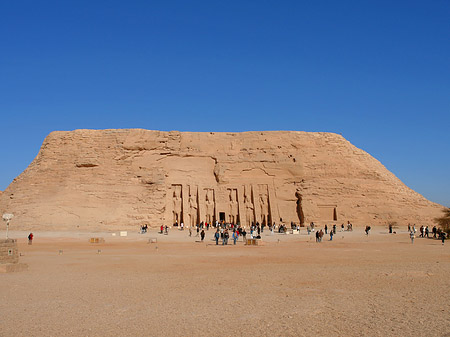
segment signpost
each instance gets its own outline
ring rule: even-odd
[[[6,239],[8,239],[9,224],[10,220],[15,216],[12,214],[4,213],[6,214],[3,214],[2,218],[5,222],[6,220]]]

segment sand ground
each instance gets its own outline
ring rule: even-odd
[[[385,228],[375,228],[367,238],[358,227],[352,232],[338,232],[332,242],[327,235],[323,243],[315,243],[312,235],[286,235],[263,233],[264,245],[256,247],[244,246],[241,241],[235,246],[216,246],[212,240],[213,231],[207,232],[206,242],[196,242],[196,237],[189,238],[187,232],[172,230],[166,237],[153,230],[146,234],[131,233],[126,237],[114,236],[110,233],[66,232],[36,232],[32,247],[26,244],[27,232],[12,231],[9,236],[19,239],[20,262],[28,264],[28,271],[0,274],[0,336],[450,336],[450,241],[443,246],[439,240],[419,238],[412,245],[406,230],[390,235]],[[105,237],[106,243],[88,244],[88,237]],[[148,243],[149,238],[158,238],[158,243]]]

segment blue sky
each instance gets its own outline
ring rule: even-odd
[[[1,118],[0,147],[0,190],[4,190],[33,160],[47,134],[55,130],[122,128],[139,128],[163,130],[200,131],[296,130],[342,133],[350,142],[374,156],[406,184],[432,201],[450,206],[450,147],[450,1],[442,1],[127,1],[17,1],[0,1],[0,112]]]

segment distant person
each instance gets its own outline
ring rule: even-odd
[[[411,230],[410,233],[410,237],[412,245],[414,242],[414,240],[415,236],[414,231]]]
[[[205,236],[205,232],[202,228],[201,234],[200,232],[201,237],[201,241],[204,241]]]
[[[216,241],[216,245],[218,245],[219,237],[220,237],[219,230],[217,229],[214,235],[215,241]]]
[[[371,227],[367,225],[365,228],[365,232],[367,236],[368,236],[371,229]]]
[[[327,233],[328,229],[328,228],[326,224],[325,224],[324,228],[325,232],[325,234],[329,234]]]
[[[333,237],[334,233],[333,235],[333,231],[330,231],[330,241],[332,241]]]
[[[28,236],[28,244],[31,245],[32,245],[32,241],[34,236],[33,233],[30,233]]]
[[[235,231],[234,231],[232,236],[233,240],[233,244],[236,245],[236,242],[238,238],[238,233]]]
[[[441,235],[442,245],[444,245],[446,237],[447,234],[443,231],[439,234]]]
[[[164,227],[162,224],[160,227],[160,233],[162,234],[164,231]]]
[[[227,229],[226,229],[223,234],[223,238],[222,245],[227,245],[228,243],[229,234]]]

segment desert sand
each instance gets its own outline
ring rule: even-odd
[[[303,228],[301,235],[263,234],[264,246],[245,246],[241,241],[236,245],[218,246],[212,241],[213,231],[209,230],[203,243],[196,237],[188,237],[188,231],[171,230],[167,237],[153,230],[146,234],[128,233],[127,237],[114,236],[110,233],[68,232],[36,232],[33,246],[27,244],[25,231],[12,231],[10,236],[18,239],[21,263],[28,263],[28,271],[0,274],[0,336],[445,336],[450,334],[450,242],[443,245],[437,240],[418,237],[412,245],[406,229],[396,228],[397,234],[388,234],[387,228],[377,227],[367,237],[360,227],[351,232],[338,232],[331,242],[327,234],[322,243],[316,243],[313,235],[308,236]],[[87,241],[91,237],[104,237],[106,243],[92,244]],[[149,243],[149,238],[157,238],[157,243]]]

